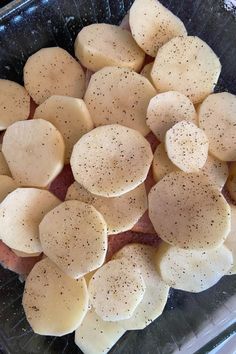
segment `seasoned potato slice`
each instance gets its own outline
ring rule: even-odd
[[[151,83],[152,84],[153,84],[151,76],[151,72],[153,67],[154,62],[149,62],[151,63],[146,64],[141,71],[140,74],[147,78]]]
[[[232,162],[230,165],[229,172],[229,176],[227,180],[226,186],[231,198],[236,202],[236,162]]]
[[[178,167],[172,163],[167,154],[164,143],[160,143],[157,147],[154,153],[153,163],[152,167],[154,180],[157,182],[161,180],[164,176],[170,173],[175,171],[179,171]]]
[[[2,202],[7,195],[17,188],[17,184],[16,183],[11,177],[4,175],[0,175],[0,203]]]
[[[230,251],[232,252],[233,258],[233,266],[230,268],[229,273],[230,274],[236,274],[236,206],[232,205],[230,205],[231,209],[231,230],[226,239],[225,244]]]

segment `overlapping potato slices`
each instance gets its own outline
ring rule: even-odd
[[[229,176],[227,180],[226,186],[232,200],[236,202],[236,162],[232,162],[230,165],[229,170]]]
[[[11,177],[4,175],[0,175],[0,203],[2,202],[7,195],[17,188],[17,184],[16,183]]]
[[[231,230],[227,237],[227,238],[225,242],[226,247],[232,252],[233,258],[233,264],[229,271],[229,274],[236,274],[236,206],[234,205],[230,205],[231,209]]]
[[[11,174],[8,166],[4,156],[2,152],[2,144],[0,144],[0,175],[4,175],[11,176]]]
[[[142,69],[140,73],[142,75],[145,77],[153,84],[151,76],[151,72],[153,67],[154,62],[149,62],[151,63],[146,64]]]

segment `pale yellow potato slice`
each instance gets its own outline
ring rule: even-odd
[[[206,43],[196,36],[186,36],[184,37],[177,37],[172,39],[162,47],[159,50],[156,57],[151,74],[151,76],[156,87],[159,92],[164,92],[172,90],[179,91],[185,95],[195,104],[204,100],[208,95],[212,93],[219,77],[221,70],[221,65],[219,59],[210,47]]]
[[[39,232],[38,228],[41,221],[45,214],[58,205],[61,202],[55,196],[48,191],[34,188],[18,188],[12,192],[4,199],[0,205],[0,238],[9,247],[21,252],[30,253],[42,252],[42,247],[39,238]]]
[[[200,292],[209,288],[218,282],[222,276],[226,274],[232,266],[233,260],[232,254],[226,246],[222,245],[215,249],[211,249],[202,251],[196,250],[187,250],[169,245],[163,242],[162,244],[158,249],[156,256],[156,261],[157,269],[164,282],[173,288],[191,292]]]
[[[50,48],[45,48],[41,49],[29,57],[24,67],[24,84],[26,89],[37,104],[40,104],[52,95],[61,95],[82,98],[85,90],[85,74],[80,64],[65,50],[59,47],[52,47]]]
[[[11,177],[4,175],[0,175],[0,203],[2,202],[7,195],[17,188],[17,184],[16,183]]]
[[[19,185],[23,186],[46,187],[61,171],[64,165],[64,157],[65,145],[61,134],[50,122],[40,119],[32,120],[17,122],[10,126],[7,130],[4,136],[2,150],[13,177]]]
[[[231,198],[236,202],[236,162],[232,162],[230,165],[229,172],[229,176],[227,180],[226,186]]]
[[[0,79],[0,131],[5,129],[12,124],[17,121],[21,120],[25,120],[29,117],[30,109],[30,97],[24,87],[15,82],[7,80]]]
[[[126,259],[119,259],[110,261],[97,270],[90,281],[88,288],[90,301],[96,312],[104,321],[118,321],[130,318],[141,301],[145,293],[146,288],[143,277],[133,261],[132,263]]]
[[[102,214],[107,224],[108,235],[120,233],[131,229],[138,221],[147,209],[147,196],[145,186],[143,183],[139,186],[131,191],[117,197],[109,198],[97,196],[87,191],[86,189],[76,182],[74,182],[68,189],[66,197],[66,200],[79,200],[86,203],[91,204]]]
[[[151,72],[153,67],[154,62],[149,62],[151,63],[146,64],[141,71],[140,74],[147,78],[151,83],[152,84],[153,84],[151,76]]]
[[[131,32],[135,40],[142,49],[149,55],[155,57],[159,48],[165,43],[169,41],[171,38],[182,35],[182,36],[187,35],[186,29],[182,21],[176,16],[166,8],[157,0],[135,0],[130,10],[129,21]]]
[[[2,152],[2,144],[0,144],[0,175],[4,175],[11,176],[11,173],[8,166],[4,156]]]
[[[231,209],[231,230],[226,239],[225,244],[230,251],[232,252],[233,258],[233,265],[230,269],[228,274],[236,274],[236,206],[234,205],[230,205]]]
[[[23,252],[13,249],[14,248],[10,249],[19,257],[25,258],[32,257],[38,257],[41,253],[42,252],[28,253]]]
[[[161,315],[167,301],[169,290],[169,286],[163,282],[156,270],[155,260],[156,250],[154,247],[140,244],[129,244],[122,248],[114,257],[116,259],[127,259],[131,262],[134,262],[139,269],[143,277],[146,287],[146,289],[143,298],[135,310],[131,318],[127,320],[119,321],[120,325],[127,330],[131,330],[142,329],[149,325],[154,320]]]
[[[144,137],[138,132],[132,129],[119,125],[114,124],[99,127],[86,134],[78,141],[73,150],[71,160],[72,171],[76,181],[89,191],[94,194],[106,197],[113,197],[122,195],[132,190],[145,181],[152,161],[153,156],[150,145]]]
[[[208,96],[200,106],[198,115],[199,119],[199,125],[205,132],[208,137],[209,141],[209,150],[211,154],[215,156],[219,159],[223,161],[236,161],[236,147],[235,149],[236,141],[236,96],[231,94],[227,92],[221,92],[223,93],[218,93]]]
[[[50,122],[59,130],[62,135],[64,139],[65,145],[65,163],[69,163],[74,144],[80,139],[82,135],[93,129],[93,123],[88,110],[83,100],[76,98],[64,96],[52,96],[38,106],[35,111],[34,118],[38,119],[42,119],[46,120]]]
[[[147,135],[150,131],[146,123],[146,112],[150,99],[156,95],[156,91],[147,78],[127,68],[111,67],[106,67],[92,75],[84,99],[89,110],[93,121],[96,126],[111,124],[117,123],[137,130],[143,135]]]
[[[102,23],[95,23],[84,27],[80,32],[79,32],[75,42],[75,55],[86,68],[95,72],[107,66],[113,66],[126,67],[136,71],[140,70],[144,61],[145,54],[135,42],[130,32],[118,26]]]
[[[36,264],[28,276],[26,280],[22,303],[25,311],[26,317],[32,328],[35,333],[43,335],[60,336],[73,332],[82,322],[88,310],[88,292],[85,280],[82,278],[75,280],[69,277],[60,270],[49,258],[45,258]]]
[[[170,160],[179,168],[185,172],[189,173],[192,172],[197,172],[205,165],[208,155],[208,147],[209,145],[207,137],[203,130],[197,127],[194,123],[186,121],[182,121],[175,124],[172,128],[167,131],[165,139],[165,146],[167,154]]]
[[[194,122],[197,126],[197,115],[193,104],[188,97],[181,93],[176,91],[171,91],[158,94],[150,100],[147,111],[147,124],[151,130],[156,136],[160,141],[164,141],[166,132],[171,128],[177,123],[184,120]]]
[[[70,200],[62,203],[46,215],[41,222],[39,226],[40,239],[43,251],[50,259],[55,262],[60,269],[73,278],[79,278],[95,269],[99,267],[104,263],[107,250],[107,227],[103,217],[93,206],[76,200]]]
[[[157,147],[154,153],[153,163],[152,168],[154,180],[157,182],[161,180],[164,176],[170,173],[175,171],[179,171],[178,167],[172,163],[167,154],[164,143],[160,143]]]
[[[159,237],[166,242],[176,247],[202,250],[215,248],[223,244],[229,233],[230,229],[231,212],[230,207],[223,196],[212,182],[207,177],[202,174],[192,173],[187,174],[183,172],[172,172],[166,176],[153,187],[149,194],[149,217]]]

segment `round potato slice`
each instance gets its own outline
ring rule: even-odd
[[[151,76],[151,72],[153,67],[154,62],[149,62],[151,63],[146,64],[141,71],[140,74],[147,78],[151,83],[152,84],[153,84]]]
[[[144,280],[139,270],[134,263],[129,261],[126,259],[119,259],[108,262],[99,269],[96,272],[90,281],[88,287],[90,300],[97,314],[105,321],[118,321],[130,318],[141,301],[145,293],[146,286],[145,285]]]
[[[177,123],[184,120],[194,122],[197,126],[197,115],[193,103],[185,95],[175,91],[171,91],[158,94],[150,100],[147,111],[147,124],[151,130],[160,141],[164,141],[165,139],[166,132],[171,128]]]
[[[64,163],[64,157],[65,145],[62,137],[60,133],[50,122],[40,119],[35,120],[30,120],[15,123],[8,128],[4,136],[2,150],[8,164],[13,177],[19,185],[23,186],[46,187],[62,170]]]
[[[226,274],[232,266],[233,259],[232,254],[226,246],[222,245],[215,249],[202,251],[196,250],[185,250],[181,248],[171,246],[165,243],[162,243],[157,252],[156,257],[157,270],[158,270],[164,282],[165,282],[170,286],[174,288],[190,292],[200,292],[209,288],[218,282],[222,276]]]
[[[179,171],[178,167],[172,163],[167,154],[164,143],[160,143],[157,147],[154,153],[153,163],[152,167],[154,180],[157,182],[161,180],[164,176],[170,173],[175,171]]]
[[[14,248],[10,249],[19,257],[23,258],[34,257],[38,257],[41,253],[42,252],[28,253],[23,252],[13,249]]]
[[[152,223],[159,237],[170,244],[182,248],[188,248],[201,250],[215,248],[221,245],[225,240],[230,230],[230,207],[223,196],[207,177],[202,174],[192,173],[187,174],[183,172],[172,172],[166,176],[152,188],[149,194],[149,215]]]
[[[29,117],[30,109],[30,97],[24,87],[15,82],[7,80],[0,79],[0,131],[5,129],[12,124],[17,121],[21,120],[25,120]]]
[[[50,259],[46,258],[36,264],[26,279],[25,287],[22,301],[26,316],[34,332],[42,335],[61,336],[73,332],[80,325],[84,318],[88,309],[88,295],[87,286],[84,278],[75,280],[64,274]]]
[[[75,200],[71,200],[63,203],[48,213],[43,219],[39,226],[40,239],[44,253],[58,265],[65,273],[73,278],[79,278],[91,271],[101,266],[104,262],[107,250],[107,227],[102,215],[91,205]]]
[[[145,212],[147,209],[147,195],[144,183],[133,190],[118,197],[109,198],[97,196],[87,191],[86,189],[76,182],[74,182],[68,189],[66,197],[66,200],[77,200],[93,205],[103,216],[107,224],[108,235],[120,233],[131,229],[137,222]]]
[[[65,145],[65,163],[69,163],[74,144],[80,139],[82,135],[93,129],[93,123],[88,110],[83,100],[76,98],[64,96],[51,96],[39,106],[36,109],[34,116],[34,118],[38,119],[42,119],[46,120],[50,122],[59,130],[62,135],[64,139]]]
[[[7,195],[17,188],[17,184],[16,183],[11,177],[4,175],[0,175],[0,203],[2,202]]]
[[[61,48],[57,47],[52,47],[50,48],[45,48],[41,49],[31,56],[28,59],[24,67],[24,84],[26,89],[37,104],[40,104],[52,95],[61,95],[82,98],[85,90],[85,75],[81,66],[68,52]]]
[[[223,161],[236,161],[236,96],[226,92],[221,93],[213,94],[206,98],[199,108],[199,125],[205,132],[208,137],[209,141],[209,150],[211,154],[215,156],[219,159]]]
[[[227,180],[226,186],[231,198],[236,202],[236,162],[232,162],[230,165],[229,172],[229,176]]]
[[[135,40],[142,49],[149,55],[155,57],[159,48],[165,43],[169,41],[171,38],[182,35],[187,35],[186,29],[182,21],[176,16],[166,8],[158,1],[154,0],[135,0],[130,10],[129,21],[132,34]]]
[[[113,66],[126,67],[138,71],[140,70],[144,61],[145,54],[135,42],[130,32],[118,26],[102,23],[96,23],[84,27],[79,33],[75,42],[75,55],[86,68],[95,72],[107,66]]]
[[[213,92],[221,71],[221,65],[219,59],[210,47],[206,43],[196,36],[188,36],[183,37],[177,37],[172,39],[161,48],[159,50],[156,57],[151,74],[151,76],[156,87],[159,92],[164,92],[174,90],[181,92],[185,95],[195,104],[204,100],[206,96]]]
[[[229,273],[230,274],[236,274],[236,206],[232,205],[230,205],[231,209],[231,230],[226,239],[225,244],[230,251],[232,252],[233,258],[233,266],[230,268]]]
[[[179,168],[185,172],[196,172],[203,167],[206,162],[208,155],[208,149],[209,143],[206,134],[192,122],[183,121],[175,124],[172,128],[167,131],[165,139],[165,146],[169,159]]]
[[[0,238],[9,247],[22,252],[29,253],[43,252],[39,238],[39,233],[38,226],[45,214],[58,205],[61,202],[55,196],[48,191],[34,188],[18,188],[12,192],[4,199],[0,205]]]
[[[145,77],[126,68],[112,67],[106,67],[92,75],[89,85],[84,98],[86,104],[90,112],[93,121],[96,126],[111,124],[117,123],[137,130],[144,136],[148,134],[150,130],[146,124],[146,112],[150,99],[156,95],[156,91],[150,82]]]

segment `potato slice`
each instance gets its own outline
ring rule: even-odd
[[[173,90],[179,91],[185,95],[195,104],[202,101],[207,96],[212,93],[219,77],[221,70],[221,65],[219,59],[210,47],[206,43],[196,36],[189,36],[187,37],[177,37],[172,39],[161,48],[159,50],[156,57],[151,74],[151,76],[156,87],[159,92],[163,92]]]
[[[65,163],[69,163],[74,144],[80,139],[82,135],[93,129],[93,123],[88,110],[83,100],[76,98],[64,96],[51,96],[39,106],[36,109],[34,116],[34,118],[38,119],[42,119],[46,120],[50,122],[59,130],[62,135],[64,139],[65,145]]]
[[[147,209],[147,196],[145,186],[146,185],[142,184],[133,190],[118,197],[110,198],[103,197],[97,196],[87,191],[86,189],[76,182],[74,182],[68,189],[66,197],[66,200],[79,200],[86,203],[91,204],[102,214],[107,224],[108,231],[108,235],[115,234],[129,230],[133,227],[145,212]]]
[[[184,95],[176,91],[171,91],[158,94],[150,100],[147,111],[147,124],[151,130],[160,141],[164,142],[166,132],[171,128],[177,123],[184,120],[194,122],[197,126],[197,115],[193,103]]]
[[[26,89],[37,104],[40,104],[52,95],[61,95],[82,98],[85,90],[85,75],[81,66],[68,52],[61,48],[57,47],[53,47],[49,48],[45,48],[41,49],[29,57],[24,67],[24,84]]]
[[[101,266],[104,262],[107,250],[107,227],[103,217],[93,206],[76,200],[71,200],[60,204],[59,206],[52,210],[44,217],[39,226],[40,239],[43,251],[47,256],[55,262],[60,269],[73,278],[79,278],[91,271]]]
[[[114,124],[99,127],[86,134],[78,141],[73,150],[71,160],[71,165],[75,180],[91,193],[106,197],[113,197],[122,195],[132,190],[144,182],[147,176],[153,157],[150,146],[146,139],[138,132],[132,129],[119,125]]]
[[[225,244],[230,251],[232,252],[233,258],[233,265],[230,269],[228,274],[236,274],[236,206],[232,205],[230,205],[231,209],[231,230],[226,239]]]
[[[139,244],[129,244],[122,248],[114,257],[116,259],[127,259],[131,262],[134,262],[139,269],[143,277],[146,287],[146,289],[143,298],[135,310],[131,318],[127,320],[120,321],[119,323],[127,330],[142,329],[149,325],[153,321],[160,316],[167,301],[169,290],[169,286],[163,282],[156,270],[155,259],[156,249],[151,246]]]
[[[155,61],[151,62],[145,65],[141,71],[140,74],[147,78],[151,83],[152,84],[154,85],[152,81],[151,74],[151,73],[153,66],[154,62]]]
[[[211,180],[221,191],[224,186],[226,182],[229,172],[228,166],[226,162],[221,161],[213,156],[209,155],[206,162],[202,169],[202,172],[211,179]]]
[[[231,198],[236,202],[236,162],[232,162],[230,165],[229,172],[229,176],[227,180],[226,186]]]
[[[17,184],[16,183],[11,177],[4,175],[0,175],[0,203],[2,202],[7,195],[17,188]]]
[[[146,287],[142,276],[139,270],[134,263],[129,261],[126,259],[118,259],[110,261],[98,269],[90,281],[88,287],[90,300],[97,314],[105,321],[118,321],[130,318],[141,301],[144,295]]]
[[[149,194],[149,215],[152,223],[159,237],[165,241],[177,247],[204,250],[219,247],[225,240],[230,230],[230,207],[223,196],[206,176],[202,174],[192,173],[186,174],[183,172],[172,172],[166,176],[152,188]]]
[[[107,66],[113,66],[126,67],[138,71],[140,70],[144,61],[145,54],[139,47],[134,40],[130,32],[118,26],[102,23],[96,23],[84,27],[79,33],[75,42],[75,55],[86,68],[95,72]]]
[[[233,259],[232,254],[226,246],[222,245],[218,248],[204,251],[194,250],[186,250],[163,243],[158,249],[156,256],[156,260],[157,268],[164,282],[173,288],[191,292],[200,292],[209,288],[218,282],[222,276],[226,274],[232,266]]]
[[[165,146],[169,159],[179,168],[185,172],[196,172],[204,166],[206,162],[208,155],[208,149],[209,143],[206,134],[192,122],[183,121],[175,124],[172,128],[167,131],[165,139]]]
[[[208,137],[209,141],[209,150],[211,154],[215,156],[219,159],[223,161],[236,161],[236,147],[235,149],[236,141],[236,96],[226,92],[221,93],[213,94],[206,98],[199,108],[199,125],[205,132]]]
[[[125,332],[119,322],[103,321],[96,313],[92,308],[86,315],[83,321],[79,327],[75,332],[75,342],[76,344],[84,354],[107,354],[116,343],[122,336]]]
[[[19,185],[23,186],[46,187],[62,170],[64,163],[64,155],[65,145],[62,137],[59,131],[49,122],[41,119],[32,120],[17,122],[10,126],[7,130],[4,136],[2,150],[8,164],[13,177]]]
[[[13,249],[14,248],[10,249],[19,257],[23,258],[34,257],[38,257],[41,253],[42,252],[28,253],[23,252]]]
[[[8,166],[4,156],[2,152],[2,144],[0,144],[0,175],[4,175],[11,176],[11,173]]]
[[[131,32],[135,40],[142,49],[149,55],[155,57],[159,48],[165,43],[169,41],[171,38],[182,35],[187,35],[186,29],[182,21],[176,16],[166,8],[158,1],[154,0],[135,0],[130,10],[129,22],[130,24]]]
[[[26,316],[34,332],[42,335],[61,336],[73,332],[80,325],[84,318],[88,309],[88,295],[87,286],[84,278],[76,280],[72,279],[62,272],[49,258],[45,258],[36,264],[26,279],[25,287],[22,301]]]
[[[93,121],[96,126],[111,124],[117,123],[137,130],[144,136],[149,133],[149,129],[146,123],[146,112],[150,99],[156,95],[156,91],[150,82],[145,77],[126,68],[112,67],[106,67],[92,75],[89,85],[84,98],[86,104],[90,112]]]
[[[0,131],[5,129],[12,124],[17,121],[21,120],[25,120],[29,117],[30,109],[30,97],[24,87],[15,82],[7,80],[0,79]]]
[[[157,147],[154,153],[153,165],[152,166],[154,180],[157,182],[161,180],[164,176],[170,173],[175,171],[179,171],[178,167],[172,163],[167,154],[164,143],[160,143]]]
[[[9,247],[22,252],[31,253],[42,252],[41,242],[40,244],[38,226],[45,214],[46,214],[61,202],[55,196],[48,191],[34,188],[18,188],[9,194],[0,205],[0,238]]]

